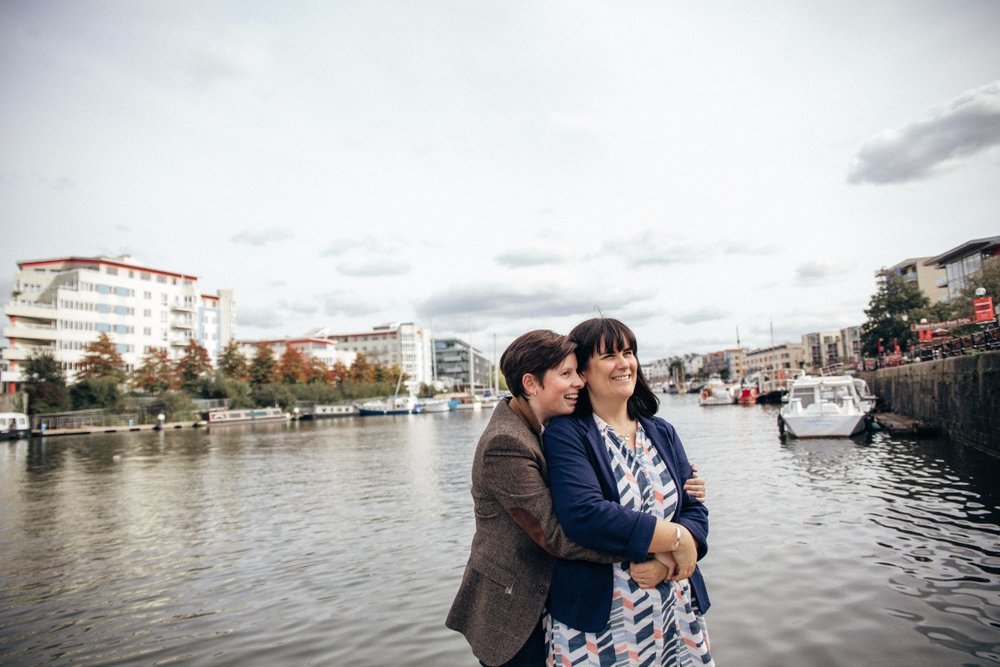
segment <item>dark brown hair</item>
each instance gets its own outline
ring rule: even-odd
[[[647,383],[638,360],[637,342],[634,334],[624,323],[612,318],[599,317],[581,322],[570,332],[569,337],[576,345],[576,353],[579,372],[587,370],[592,355],[596,352],[611,351],[616,352],[628,348],[636,355],[637,371],[636,385],[632,395],[628,400],[628,414],[632,419],[638,416],[653,417],[659,409],[659,400]],[[580,392],[574,415],[591,415],[593,410],[589,395],[585,389]]]
[[[500,367],[509,389],[514,396],[526,397],[526,392],[522,380],[524,373],[530,373],[541,382],[546,371],[557,367],[566,357],[574,352],[575,346],[568,337],[549,330],[534,330],[521,335],[512,342],[502,354],[500,360]]]

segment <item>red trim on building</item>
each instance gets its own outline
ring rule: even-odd
[[[144,272],[187,280],[197,281],[197,276],[182,274],[135,265],[127,264],[103,258],[69,257],[45,260],[38,260],[18,262],[18,268],[23,271],[25,267],[36,267],[76,263],[92,265],[104,265]],[[66,271],[90,267],[83,266],[66,266]]]

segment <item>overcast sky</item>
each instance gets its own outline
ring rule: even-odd
[[[457,334],[489,353],[527,329],[562,330],[598,312],[625,320],[637,331],[642,359],[735,347],[762,347],[774,342],[798,342],[803,333],[861,324],[878,269],[911,257],[936,255],[972,239],[1000,234],[1000,1],[726,2],[254,2],[62,2],[0,0],[0,289],[8,294],[19,259],[130,254],[149,267],[197,275],[202,291],[236,290],[239,338],[296,336],[323,325],[333,332],[357,332],[389,321],[414,321],[440,335]]]

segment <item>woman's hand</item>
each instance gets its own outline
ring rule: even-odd
[[[677,564],[678,568],[673,580],[687,579],[693,574],[697,561],[697,546],[693,537],[686,527],[680,525],[681,540],[678,548],[670,552]]]
[[[643,589],[653,588],[665,580],[669,578],[672,573],[664,563],[659,560],[661,554],[656,554],[656,558],[651,560],[640,563],[631,563],[629,569],[630,577]]]
[[[705,480],[698,475],[698,468],[696,464],[692,464],[692,475],[684,484],[684,491],[696,499],[704,503],[706,498],[706,485]]]

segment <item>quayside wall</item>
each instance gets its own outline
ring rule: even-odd
[[[978,448],[1000,457],[1000,352],[987,352],[973,355],[923,362],[861,373],[871,389],[881,400],[881,409],[913,418],[940,430],[951,440]]]

